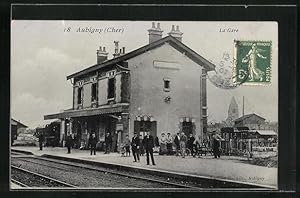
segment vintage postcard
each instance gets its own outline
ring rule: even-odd
[[[276,22],[262,22],[252,21],[244,22],[158,21],[65,21],[12,20],[11,25],[11,133],[10,185],[11,190],[35,189],[52,189],[144,190],[183,191],[261,189],[276,190],[278,181],[278,130],[278,27]]]

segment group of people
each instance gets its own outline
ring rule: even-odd
[[[208,142],[206,141],[201,142],[201,137],[194,137],[193,134],[189,134],[189,136],[188,136],[183,132],[179,133],[177,133],[173,142],[173,138],[170,133],[167,133],[167,136],[165,136],[165,133],[162,133],[160,138],[158,142],[159,142],[160,154],[165,154],[169,155],[173,154],[173,143],[174,143],[176,150],[176,156],[177,156],[181,155],[184,159],[187,154],[191,154],[194,158],[199,153],[202,155],[202,151],[201,153],[199,152],[199,148],[208,149]],[[215,132],[213,132],[212,139],[211,147],[215,158],[220,158],[220,145],[221,147],[220,141],[223,139]],[[207,151],[208,150],[205,150],[205,155]],[[189,151],[189,153],[186,152]]]
[[[90,136],[88,140],[88,148],[90,148],[90,155],[96,155],[96,148],[98,140],[95,133],[93,131]],[[105,138],[105,150],[104,154],[109,154],[111,150],[112,141],[112,137],[111,137],[110,133],[106,133]],[[67,148],[67,153],[70,154],[71,152],[71,148],[73,147],[74,139],[70,133],[67,133],[67,135],[65,139],[65,145]]]
[[[140,155],[144,155],[142,153],[146,152],[147,161],[147,165],[150,165],[150,156],[151,158],[152,164],[155,165],[155,163],[153,153],[153,149],[155,145],[153,136],[148,132],[146,134],[144,138],[139,137],[137,133],[135,131],[134,136],[133,135],[131,142],[128,135],[127,134],[123,143],[123,146],[125,150],[126,156],[130,156],[130,145],[131,147],[132,153],[134,160],[134,162],[140,162]]]
[[[186,136],[184,132],[176,134],[173,138],[170,133],[164,134],[166,133],[162,133],[160,139],[152,137],[148,131],[144,137],[140,136],[135,132],[131,141],[127,134],[123,142],[122,147],[126,156],[130,156],[130,146],[134,158],[134,162],[140,162],[140,155],[144,155],[146,152],[147,161],[147,165],[151,164],[150,163],[150,159],[151,157],[152,164],[155,165],[153,154],[153,150],[155,145],[159,146],[159,154],[165,154],[170,155],[174,154],[173,148],[173,144],[175,145],[176,151],[175,149],[176,156],[181,155],[183,159],[187,154],[187,148],[190,153],[194,158],[197,153],[197,148],[202,146],[204,142],[201,142],[200,137],[194,137],[193,134],[189,134],[189,137]],[[221,151],[220,150],[220,141],[223,139],[215,132],[213,132],[211,144],[212,151],[215,158],[220,158]],[[96,155],[96,147],[98,140],[95,133],[92,133],[89,138],[88,142],[88,146],[90,149],[90,155]],[[106,133],[105,138],[105,150],[104,154],[109,154],[111,150],[112,140],[110,133]],[[73,145],[73,140],[72,136],[69,132],[65,139],[65,145],[67,148],[67,154],[71,153],[71,149]],[[42,143],[44,138],[41,134],[39,137],[39,142],[40,150],[42,150]]]

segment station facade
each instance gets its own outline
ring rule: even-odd
[[[207,124],[207,100],[206,89],[207,71],[214,70],[215,66],[190,48],[181,42],[183,33],[174,25],[166,37],[162,38],[162,31],[159,24],[152,23],[152,27],[148,30],[149,36],[149,44],[125,54],[125,48],[119,48],[119,42],[115,41],[115,49],[112,60],[107,59],[108,53],[102,45],[97,52],[97,64],[67,76],[67,80],[71,80],[73,87],[73,108],[56,114],[45,115],[43,119],[61,119],[61,141],[67,132],[73,133],[77,142],[82,146],[86,145],[90,133],[95,132],[100,142],[104,140],[106,132],[113,136],[113,149],[116,150],[127,134],[132,137],[135,131],[143,136],[148,131],[155,137],[160,137],[161,133],[168,133],[175,134],[182,131],[187,134],[193,134],[205,139]]]

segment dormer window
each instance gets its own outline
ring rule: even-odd
[[[170,79],[166,78],[164,78],[164,91],[169,92],[170,90]]]

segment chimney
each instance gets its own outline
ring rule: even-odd
[[[97,64],[99,64],[107,60],[108,54],[106,51],[105,47],[101,48],[103,47],[101,46],[100,46],[98,51],[97,49]]]
[[[173,37],[180,41],[181,43],[182,41],[182,37],[183,33],[181,31],[180,33],[179,26],[177,25],[175,30],[175,25],[172,25],[172,29],[171,30],[168,34],[168,35]]]
[[[115,53],[113,55],[114,58],[119,56],[121,53],[120,54],[121,50],[119,52],[119,41],[114,41],[115,47]]]
[[[151,29],[148,29],[149,35],[149,43],[155,42],[156,41],[162,38],[162,32],[163,32],[160,28],[160,23],[157,23],[157,27],[155,27],[155,22],[152,22],[152,26]]]

